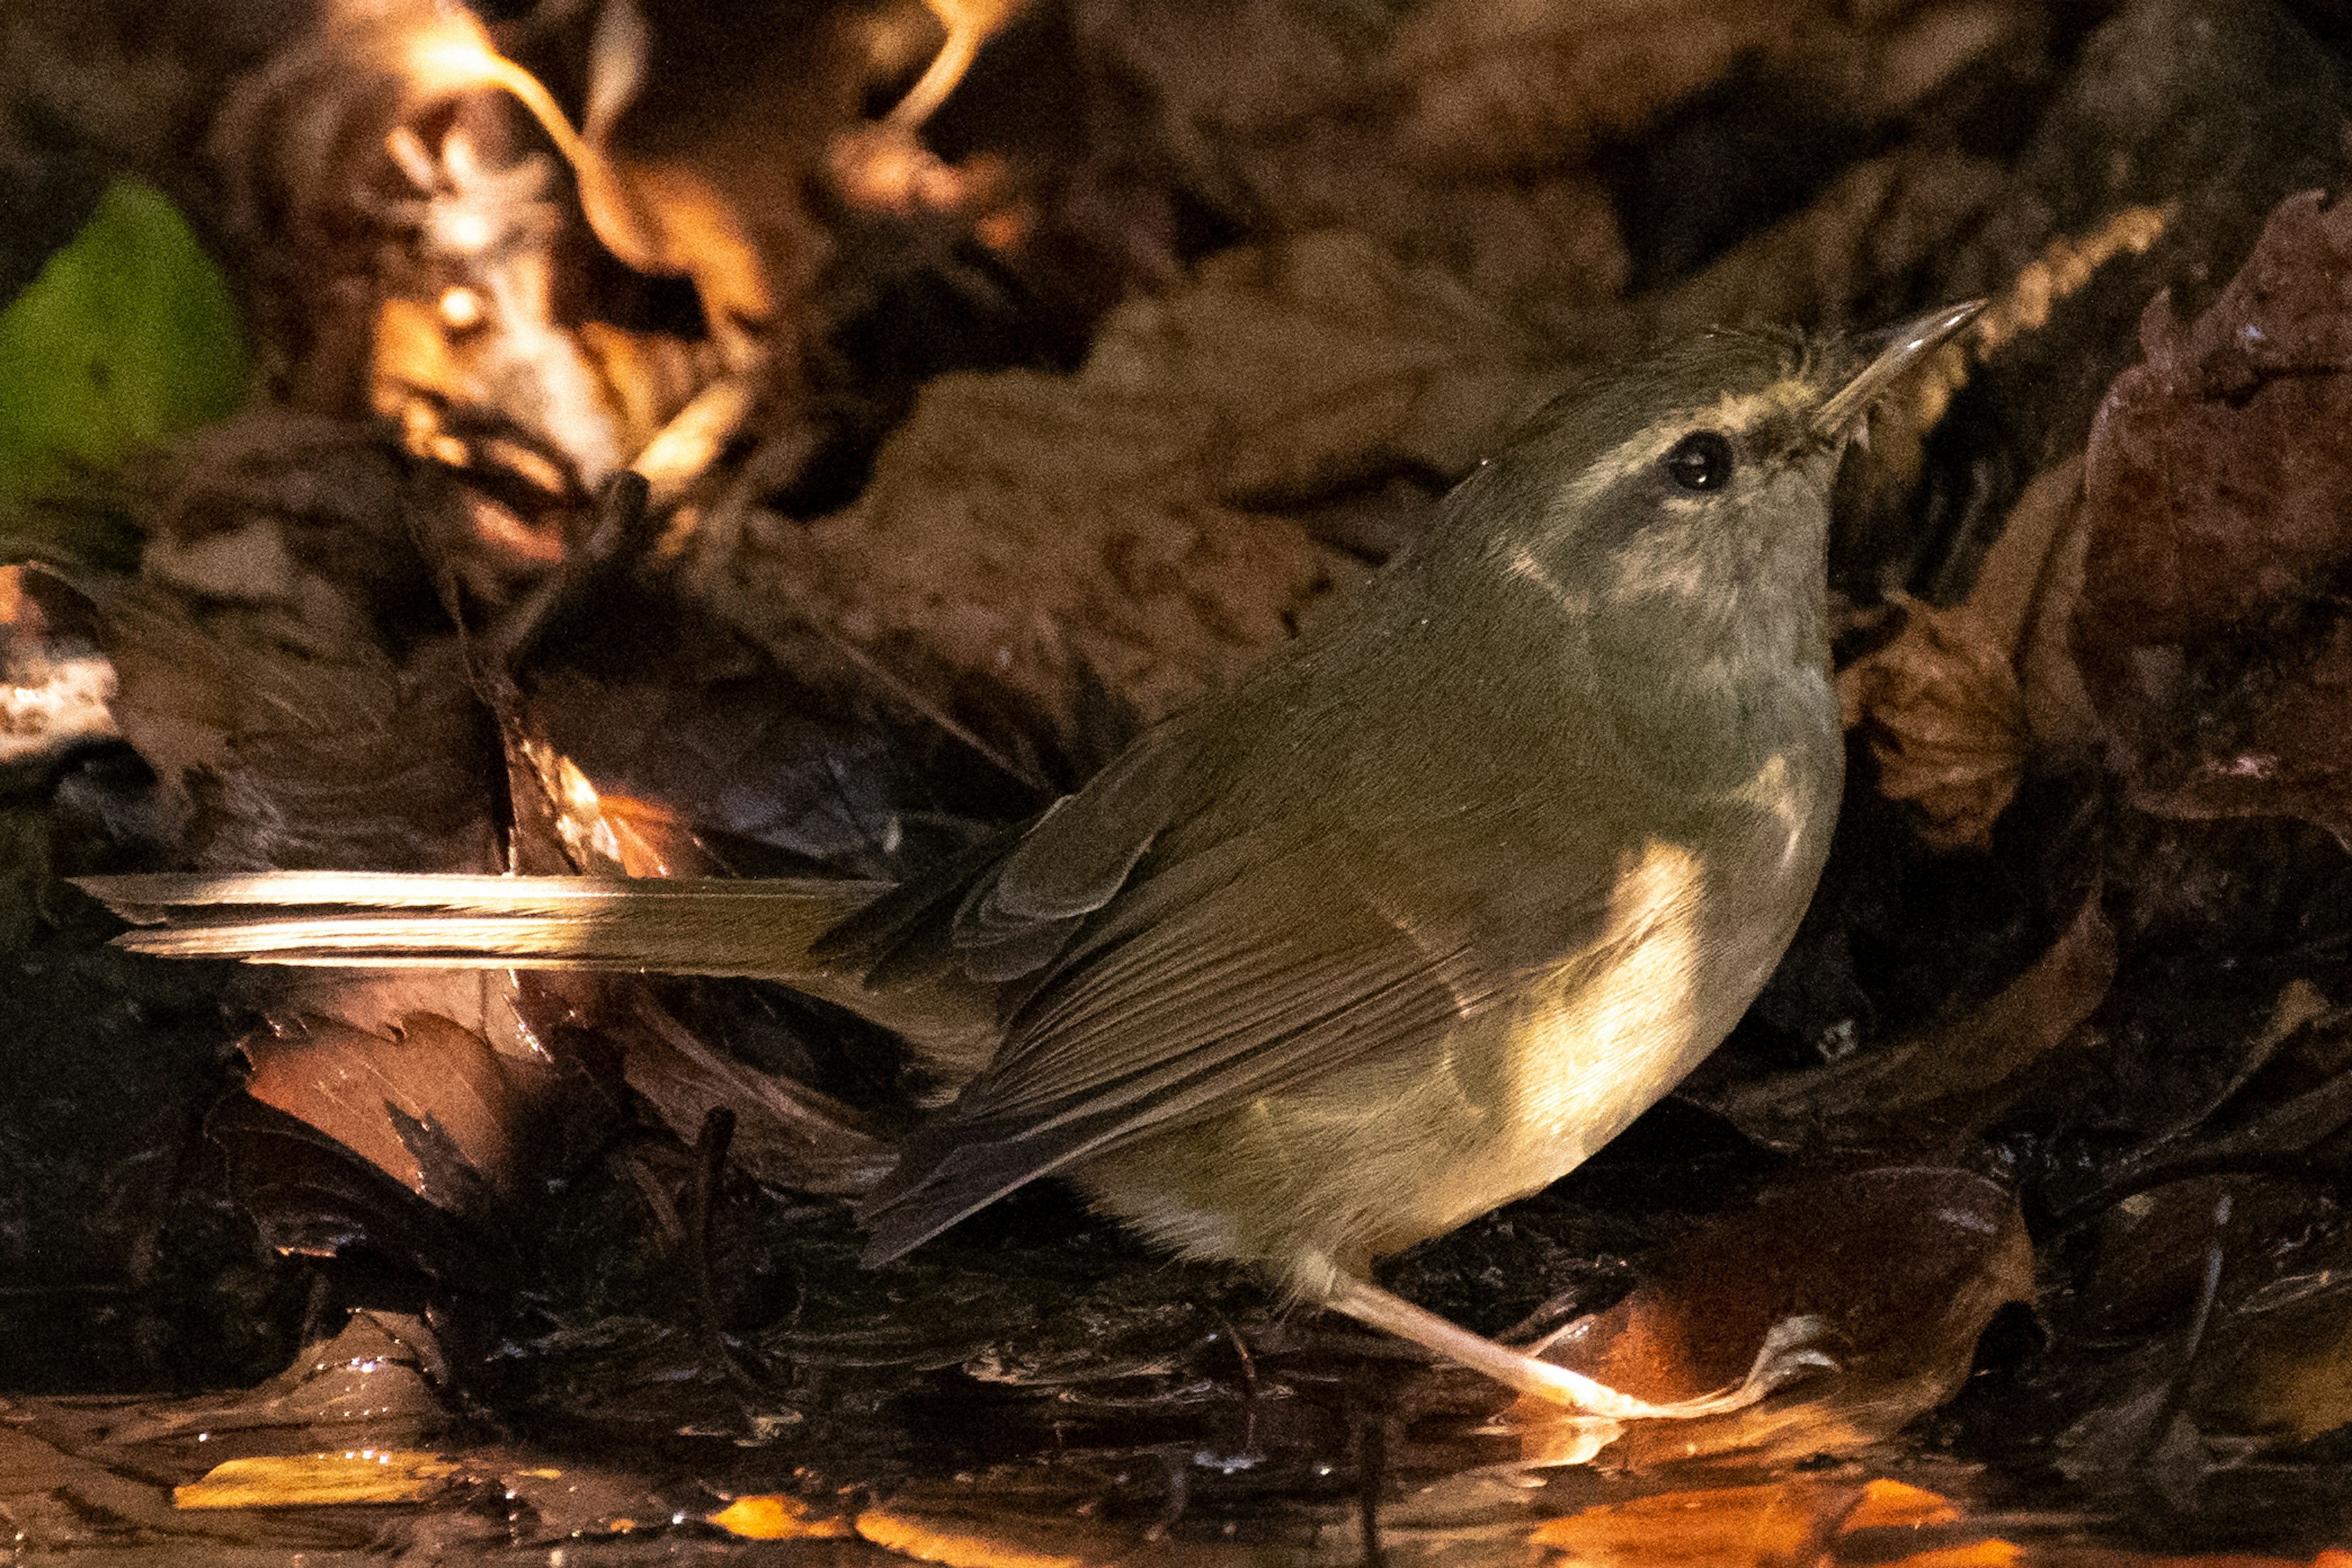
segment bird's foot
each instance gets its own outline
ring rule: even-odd
[[[1486,1374],[1522,1393],[1588,1415],[1622,1419],[1687,1419],[1740,1410],[1809,1371],[1835,1367],[1834,1361],[1816,1346],[1829,1331],[1821,1319],[1800,1315],[1781,1321],[1768,1334],[1746,1378],[1740,1384],[1695,1399],[1659,1403],[1627,1395],[1593,1378],[1484,1338],[1362,1279],[1342,1276],[1326,1302],[1334,1310],[1399,1336]]]

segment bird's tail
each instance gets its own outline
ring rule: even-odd
[[[801,984],[824,970],[808,952],[818,936],[888,889],[886,883],[814,879],[720,879],[264,872],[241,875],[137,875],[82,879],[78,884],[137,927],[116,940],[131,951],[173,957],[226,957],[260,963],[371,967],[562,968],[764,978]]]
[[[891,889],[891,883],[808,879],[645,879],[269,871],[239,875],[150,874],[79,879],[78,884],[134,925],[115,942],[133,952],[177,958],[232,958],[253,963],[360,968],[543,968],[751,978],[781,982],[861,1015],[907,1037],[944,1074],[969,1076],[992,1052],[997,1036],[994,994],[950,965],[875,990],[867,989],[861,965],[815,958],[811,948],[829,931]]]

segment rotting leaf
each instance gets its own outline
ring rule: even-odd
[[[12,1531],[14,1547],[21,1553],[63,1553],[77,1548],[104,1550],[117,1544],[125,1529],[165,1533],[172,1524],[168,1493],[162,1488],[119,1472],[91,1458],[66,1452],[13,1422],[0,1426],[0,1513]]]
[[[115,1425],[107,1436],[115,1448],[201,1434],[284,1433],[299,1443],[402,1449],[422,1447],[450,1425],[450,1416],[433,1387],[448,1377],[436,1338],[424,1321],[412,1314],[374,1310],[353,1310],[331,1338],[307,1345],[279,1374],[249,1390],[163,1404]]]
[[[896,1161],[892,1145],[865,1130],[856,1112],[810,1088],[742,1062],[707,1044],[647,997],[639,999],[637,1027],[625,1031],[625,1079],[682,1141],[692,1142],[712,1109],[724,1106],[736,1117],[730,1158],[756,1178],[777,1186],[813,1194],[859,1194],[871,1188]]]
[[[307,625],[299,612],[318,607],[305,597],[293,611],[274,606],[219,611],[205,621],[170,593],[142,584],[107,593],[99,632],[120,680],[114,710],[125,734],[191,813],[184,843],[199,866],[214,869],[289,868],[456,870],[488,868],[493,758],[457,639],[442,637],[414,646],[401,660],[350,623],[347,605]]]
[[[2341,279],[2352,267],[2352,203],[2329,205],[2314,191],[2287,198],[2272,215],[2252,256],[2210,309],[2189,326],[2175,319],[2168,295],[2152,302],[2140,326],[2144,362],[2116,377],[2095,429],[2084,482],[2093,535],[2078,636],[2102,685],[2119,678],[2113,662],[2129,648],[2198,642],[2307,595],[2315,581],[2352,557],[2352,534],[2344,525],[2340,498],[2352,489],[2352,447],[2329,438],[2352,414],[2352,309],[2342,300]]]
[[[1530,1536],[1530,1543],[1566,1552],[1571,1561],[1599,1568],[1671,1568],[1681,1563],[1707,1568],[1768,1568],[1776,1564],[1822,1560],[1845,1520],[1866,1502],[1865,1486],[1848,1480],[1791,1479],[1738,1487],[1695,1487],[1664,1491],[1622,1502],[1602,1503],[1542,1524]]]
[[[1839,1362],[1743,1411],[1688,1422],[1629,1422],[1611,1458],[1635,1468],[1730,1450],[1784,1458],[1853,1449],[1889,1435],[1954,1394],[1968,1375],[1979,1334],[2003,1304],[2033,1300],[2033,1252],[2013,1194],[1990,1179],[1958,1169],[1917,1166],[1877,1169],[1800,1181],[1767,1193],[1753,1208],[1707,1225],[1643,1268],[1644,1283],[1616,1308],[1570,1325],[1544,1348],[1546,1356],[1636,1396],[1663,1400],[1696,1396],[1739,1383],[1773,1325],[1801,1314],[1821,1318],[1831,1332],[1822,1346]],[[1544,1409],[1526,1400],[1513,1410],[1531,1458],[1547,1452]]]
[[[2256,1435],[2272,1443],[2301,1442],[2352,1424],[2352,1271],[2339,1269],[2305,1276],[2308,1291],[2254,1315],[2241,1307],[2212,1370],[2200,1375],[2197,1411],[2200,1423],[2219,1431]]]
[[[283,1254],[325,1258],[360,1251],[461,1286],[481,1284],[496,1274],[493,1258],[479,1237],[384,1171],[308,1122],[240,1094],[225,1100],[205,1118],[206,1133],[227,1155],[231,1184],[267,1245]]]
[[[1334,227],[1363,234],[1402,262],[1444,271],[1494,304],[1573,339],[1583,353],[1640,331],[1578,316],[1611,313],[1633,269],[1610,194],[1610,150],[1751,66],[1767,82],[1749,90],[1801,94],[1805,79],[1868,120],[1903,112],[1970,64],[2031,36],[2035,25],[2021,10],[1955,4],[1899,19],[1812,2],[1768,14],[1706,0],[1580,6],[1436,3],[1393,14],[1341,6],[1245,4],[1202,11],[1094,0],[1077,14],[1087,59],[1141,100],[1145,146],[1127,158],[1175,172],[1181,193],[1268,238]],[[1962,207],[1991,193],[1992,165],[1906,152],[1893,162],[1922,175],[1871,225],[1851,192],[1824,205],[1840,216],[1801,226],[1805,238],[1780,247],[1774,270],[1790,282],[1810,276],[1831,300],[1838,276],[1891,276],[1881,265],[1916,239],[1905,208]],[[1838,319],[1834,311],[1767,311],[1773,320]],[[1702,321],[1744,319],[1700,309]]]

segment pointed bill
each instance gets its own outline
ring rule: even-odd
[[[1854,423],[1896,378],[1934,350],[1949,341],[1984,309],[1986,301],[1978,300],[1939,308],[1875,336],[1885,343],[1864,366],[1823,403],[1811,420],[1813,433],[1823,439],[1834,437]]]

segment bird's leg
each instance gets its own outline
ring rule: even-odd
[[[1783,1321],[1769,1333],[1746,1379],[1737,1385],[1694,1399],[1658,1404],[1624,1394],[1590,1377],[1484,1338],[1361,1279],[1341,1275],[1324,1305],[1480,1372],[1517,1391],[1588,1415],[1623,1419],[1683,1419],[1727,1413],[1753,1404],[1804,1370],[1834,1366],[1831,1358],[1811,1346],[1823,1330],[1818,1319],[1797,1317]]]

